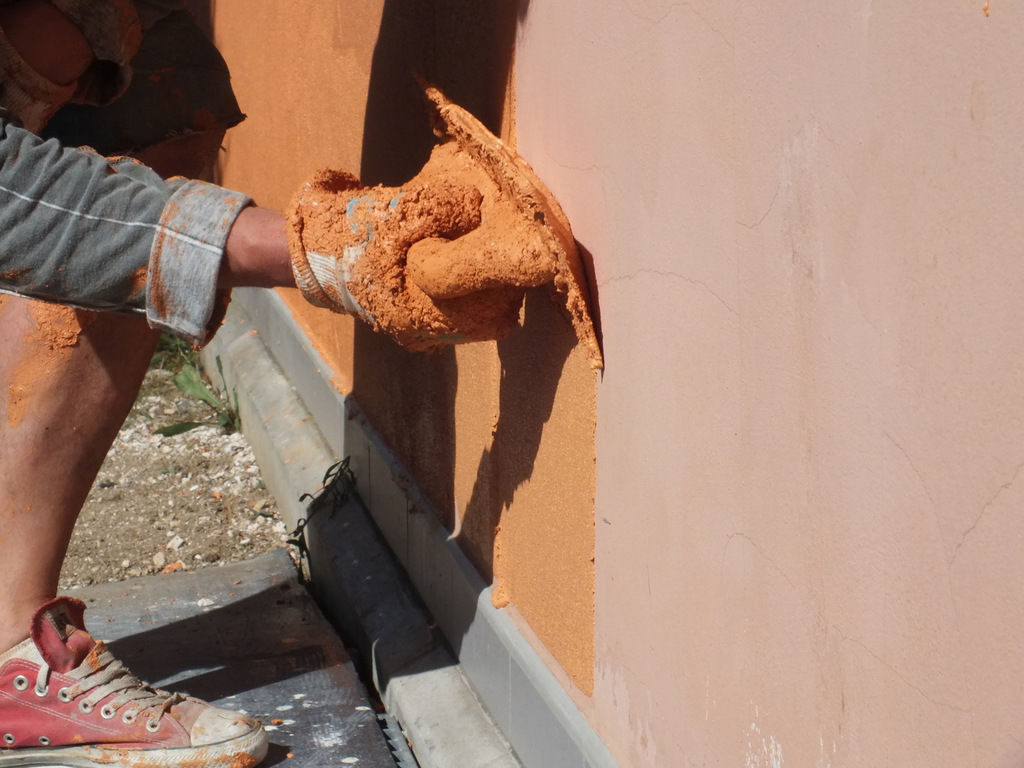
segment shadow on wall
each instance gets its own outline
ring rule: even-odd
[[[518,488],[532,476],[545,425],[551,415],[565,362],[577,342],[576,336],[560,314],[561,310],[552,302],[545,287],[529,291],[526,298],[525,321],[522,328],[498,344],[501,373],[498,420],[494,429],[490,448],[484,451],[479,461],[473,491],[466,505],[459,542],[478,566],[491,566],[483,575],[493,580],[495,564],[492,559],[496,533],[504,510],[510,508]]]
[[[474,113],[495,135],[502,133],[518,24],[527,16],[529,0],[511,0],[483,5],[472,0],[386,0],[370,78],[360,177],[364,183],[401,184],[419,171],[434,144],[423,97],[413,72],[439,86],[451,99]],[[486,580],[493,580],[495,531],[503,509],[510,504],[518,487],[530,477],[566,359],[576,342],[575,334],[542,289],[528,293],[525,327],[497,346],[501,373],[498,420],[491,447],[481,454],[459,541]],[[355,332],[353,396],[419,483],[449,528],[454,526],[455,437],[456,431],[454,408],[459,376],[455,353],[449,350],[437,355],[411,355],[361,325]],[[491,418],[490,410],[481,409],[481,418]]]
[[[505,0],[485,6],[471,0],[384,0],[380,28],[373,56],[367,100],[360,177],[365,184],[401,184],[416,174],[425,162],[434,143],[425,102],[414,73],[440,86],[451,98],[475,114],[494,132],[499,134],[503,119],[517,26],[527,7],[518,0]],[[454,352],[449,350],[437,355],[411,355],[362,325],[356,327],[354,344],[353,396],[421,485],[448,527],[453,526],[455,425],[453,414],[458,375]],[[490,576],[490,558],[481,569]]]
[[[470,111],[494,133],[500,135],[518,22],[526,17],[530,0],[500,0],[484,4],[470,0],[385,0],[378,39],[373,57],[366,112],[360,179],[367,184],[400,184],[414,176],[426,160],[434,140],[428,124],[423,97],[413,74],[418,74],[441,88],[450,98]]]

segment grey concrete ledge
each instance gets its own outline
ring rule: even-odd
[[[489,589],[438,520],[424,497],[354,402],[339,395],[331,383],[334,374],[294,322],[286,306],[273,291],[236,290],[226,325],[203,354],[211,368],[214,357],[221,356],[229,386],[237,389],[243,424],[271,491],[277,496],[290,526],[307,512],[296,497],[319,487],[324,470],[339,457],[349,457],[359,496],[405,573],[381,575],[376,594],[394,588],[406,576],[458,657],[414,630],[405,609],[381,622],[370,648],[384,701],[406,730],[424,767],[495,768],[519,764],[501,744],[510,743],[526,768],[614,768],[618,765],[565,691],[502,610],[493,608]],[[361,620],[375,616],[373,604],[362,604],[351,596],[352,563],[345,564],[346,541],[363,540],[353,533],[356,516],[345,514],[336,533],[316,532],[325,545],[317,556],[334,564],[313,578],[316,590],[327,596],[327,610],[349,620],[362,609]],[[474,712],[497,725],[494,744],[474,756],[443,753],[446,748],[457,752],[468,734],[481,738],[473,724]],[[367,554],[349,554],[364,565]]]
[[[215,339],[201,354],[207,370],[216,370],[216,359],[221,360],[228,389],[236,392],[243,425],[270,490],[278,500],[287,525],[293,530],[301,519],[309,519],[304,532],[309,553],[307,563],[314,594],[343,635],[369,662],[375,683],[391,715],[400,723],[422,768],[449,768],[453,766],[493,766],[497,768],[521,768],[512,750],[468,686],[454,658],[437,635],[408,582],[355,494],[337,505],[333,495],[322,488],[325,470],[338,460],[305,407],[251,326],[243,308],[236,307]],[[312,501],[299,499],[307,492],[318,497]]]

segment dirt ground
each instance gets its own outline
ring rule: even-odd
[[[283,545],[288,536],[275,501],[264,486],[251,449],[241,432],[228,433],[217,425],[201,427],[170,438],[152,433],[155,429],[182,422],[216,420],[216,413],[211,407],[182,393],[173,383],[174,371],[156,366],[149,371],[142,392],[103,465],[78,522],[61,575],[60,589],[116,581],[145,574],[198,569],[246,559]]]

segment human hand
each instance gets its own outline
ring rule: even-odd
[[[541,242],[519,237],[507,243],[500,207],[491,205],[499,193],[490,179],[450,145],[439,145],[420,174],[402,187],[363,187],[353,175],[335,171],[320,171],[297,192],[289,211],[289,245],[297,285],[310,303],[358,316],[409,349],[428,350],[459,342],[500,339],[517,326],[525,288],[550,281],[556,269],[552,258]]]

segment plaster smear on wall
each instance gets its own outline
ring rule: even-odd
[[[744,768],[783,768],[784,764],[781,745],[777,741],[773,735],[763,735],[757,721],[750,722]]]
[[[448,528],[458,528],[458,542],[486,579],[494,579],[571,682],[587,695],[593,685],[594,635],[594,446],[597,376],[565,315],[540,287],[527,292],[523,326],[501,342],[464,345],[435,354],[411,354],[351,319],[308,306],[292,292],[285,292],[285,301],[330,368],[338,390],[351,396],[417,482]],[[498,10],[483,15],[472,5],[437,1],[414,7],[376,0],[366,3],[301,0],[289,3],[215,4],[214,35],[232,71],[233,83],[248,120],[228,134],[220,182],[253,195],[262,204],[281,209],[314,169],[328,167],[359,173],[368,184],[382,181],[381,169],[398,166],[431,136],[426,112],[401,100],[401,88],[415,87],[407,71],[418,69],[479,118],[487,112],[472,100],[506,102],[507,73],[500,73],[501,46],[515,39],[508,29],[493,29],[506,14]],[[428,33],[415,19],[426,7],[434,14]],[[400,184],[416,170],[392,181]]]

